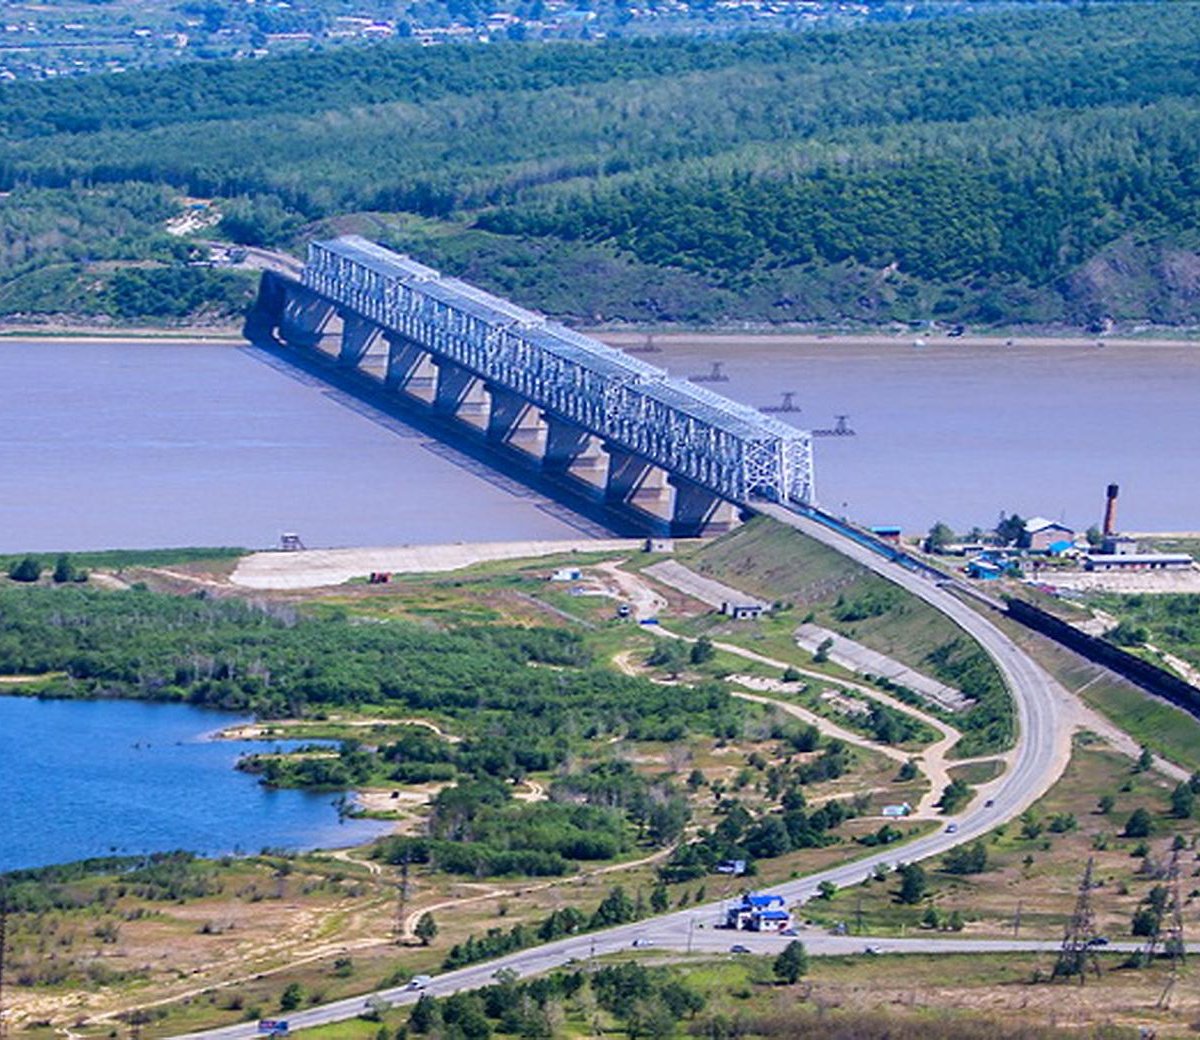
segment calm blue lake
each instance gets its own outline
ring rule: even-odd
[[[333,795],[271,790],[233,768],[240,754],[284,745],[209,740],[212,731],[240,721],[237,717],[187,706],[118,701],[50,701],[0,695],[0,870],[36,866],[104,855],[185,849],[208,855],[258,851],[264,847],[302,849],[351,845],[388,831],[380,821],[340,820]]]

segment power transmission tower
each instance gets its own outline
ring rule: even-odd
[[[1158,1002],[1158,1008],[1168,1009],[1173,991],[1178,981],[1181,966],[1186,952],[1183,927],[1180,887],[1179,850],[1175,849],[1172,853],[1169,875],[1171,887],[1171,920],[1164,946],[1165,950],[1171,959],[1171,965],[1167,981]]]
[[[1094,941],[1096,937],[1094,918],[1091,902],[1094,862],[1090,856],[1080,885],[1074,911],[1068,922],[1058,957],[1053,970],[1053,978],[1078,976],[1080,985],[1084,984],[1089,968],[1099,977],[1100,969]]]
[[[406,939],[405,916],[409,892],[409,854],[407,850],[403,854],[401,865],[401,878],[397,895],[396,914],[394,927],[395,941],[398,945],[403,945]]]

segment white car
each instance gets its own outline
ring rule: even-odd
[[[413,976],[407,985],[407,990],[424,990],[432,981],[432,977],[425,974]]]

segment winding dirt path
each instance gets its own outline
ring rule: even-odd
[[[961,733],[955,728],[927,713],[883,692],[857,682],[833,678],[825,674],[749,650],[736,644],[713,640],[715,649],[782,671],[789,668],[806,677],[850,689],[919,721],[938,733],[938,739],[914,755],[854,733],[808,710],[787,701],[756,694],[733,693],[740,698],[774,706],[813,725],[826,734],[902,762],[913,759],[932,785],[910,818],[933,818],[937,816],[936,804],[943,790],[951,781],[949,769],[962,763],[948,758],[953,747],[961,738]],[[659,596],[638,575],[617,571],[614,563],[612,574],[623,574],[626,587],[643,586],[642,600],[648,595]],[[697,640],[671,631],[658,624],[645,629],[661,637],[675,639],[691,644]],[[626,654],[623,661],[613,658],[618,667],[628,671],[631,662]],[[1008,764],[1010,756],[990,756],[1004,760]]]

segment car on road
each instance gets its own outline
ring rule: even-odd
[[[994,805],[994,799],[988,799],[985,801],[984,806],[986,808],[992,808]]]
[[[1093,947],[1104,946],[1109,943],[1109,939],[1105,936],[1094,936],[1087,941],[1087,945]]]
[[[864,955],[874,956],[879,955],[883,952],[880,947],[873,945],[867,945],[863,951]]]
[[[958,829],[958,824],[952,822],[947,825],[945,829],[945,833],[952,834],[957,833]]]
[[[793,937],[798,934],[796,928],[787,928],[781,930],[779,934],[782,936]]]
[[[420,974],[413,977],[406,986],[407,990],[421,990],[426,988],[432,981],[432,977],[426,974]]]
[[[635,948],[639,948],[653,946],[654,944],[653,940],[646,938],[638,938],[633,940],[631,945]]]
[[[751,952],[749,948],[742,944],[735,944],[730,947],[730,952],[736,954],[748,954]]]

